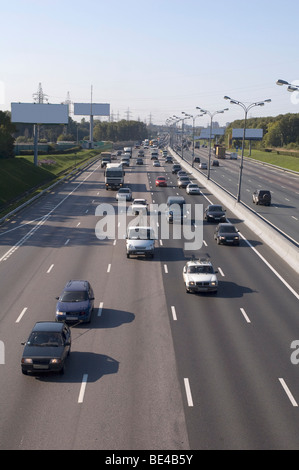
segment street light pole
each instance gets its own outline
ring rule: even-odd
[[[251,103],[250,105],[246,106],[246,104],[226,96],[223,98],[230,101],[230,103],[235,104],[243,108],[244,112],[245,112],[244,125],[243,133],[242,146],[241,160],[240,167],[239,178],[238,183],[237,202],[240,202],[241,189],[242,175],[243,167],[244,153],[245,139],[246,127],[248,111],[252,108],[256,106],[264,106],[265,103],[267,103],[271,102],[271,99],[267,99],[259,102]]]
[[[196,107],[196,109],[198,109],[205,114],[208,114],[210,117],[210,127],[209,146],[209,150],[208,165],[208,169],[207,178],[209,181],[210,177],[211,157],[211,144],[212,132],[212,128],[213,118],[216,114],[223,113],[228,110],[228,108],[218,111],[216,111],[212,113],[199,107]]]
[[[284,80],[280,79],[279,78],[276,82],[277,85],[281,86],[286,85],[288,86],[287,90],[290,92],[299,91],[299,85],[294,85]]]

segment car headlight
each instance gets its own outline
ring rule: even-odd
[[[34,361],[30,358],[22,358],[22,364],[32,364],[33,362]]]
[[[188,286],[194,286],[195,284],[195,282],[193,281],[189,281],[188,284]]]
[[[50,360],[50,364],[57,364],[61,363],[61,359],[57,358],[54,358]]]
[[[237,236],[235,236],[234,239],[237,240],[240,238]]]
[[[61,311],[56,311],[56,315],[61,316],[61,315],[65,315],[65,312]]]
[[[217,285],[217,281],[211,281],[210,284],[212,286],[216,286]]]
[[[222,240],[226,240],[224,239],[227,237],[223,236],[218,237]]]

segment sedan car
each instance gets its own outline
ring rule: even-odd
[[[34,326],[27,341],[23,343],[24,347],[21,362],[21,367],[22,373],[26,375],[30,372],[47,372],[51,371],[55,372],[64,373],[65,363],[67,357],[69,356],[71,348],[71,332],[69,327],[64,323],[58,323],[54,321],[47,321],[43,322],[37,322]]]
[[[156,187],[158,186],[167,187],[167,182],[165,177],[161,176],[159,176],[158,178],[157,176],[155,183]]]
[[[120,188],[116,194],[116,200],[124,200],[131,201],[132,199],[132,192],[130,188]]]
[[[173,161],[173,160],[171,156],[166,156],[165,161],[165,163],[171,163],[172,165]]]
[[[161,165],[159,161],[160,160],[154,160],[153,162],[153,166],[156,167],[160,167]]]
[[[177,173],[177,177],[178,179],[182,176],[188,176],[186,172],[187,171],[181,170],[180,169]]]
[[[71,280],[68,281],[59,297],[55,298],[58,300],[56,307],[56,321],[71,322],[90,322],[92,313],[94,306],[94,292],[89,282],[85,280]]]
[[[188,176],[181,176],[178,180],[178,187],[181,188],[185,188],[190,184],[190,180]]]
[[[132,255],[141,255],[148,256],[152,258],[154,257],[155,241],[156,237],[153,228],[149,226],[129,226],[127,231],[126,242],[126,254],[128,259]]]
[[[147,203],[146,199],[142,199],[140,198],[138,199],[134,199],[128,211],[128,215],[130,215],[130,211],[133,215],[138,215],[139,213],[143,215],[146,215],[147,213]]]
[[[222,207],[222,206],[217,204],[213,204],[206,207],[204,214],[204,218],[209,222],[211,221],[218,222],[226,222],[226,212]]]
[[[207,259],[203,259],[197,260],[193,259],[193,260],[187,262],[183,269],[183,278],[185,285],[186,291],[187,293],[194,292],[212,292],[216,293],[218,289],[218,282],[216,274],[218,271],[214,269],[211,262]]]
[[[179,164],[174,164],[172,168],[172,174],[174,174],[178,173],[181,169],[181,165]]]
[[[230,223],[220,223],[216,228],[214,235],[214,238],[217,242],[217,244],[228,244],[239,245],[240,241],[240,237],[238,231],[234,225]]]
[[[136,159],[136,164],[139,165],[143,165],[143,158],[139,157]]]
[[[205,169],[206,171],[207,167],[207,163],[205,162],[201,162],[199,165],[199,169]]]
[[[200,190],[199,186],[195,183],[189,183],[186,188],[187,195],[188,194],[192,195],[195,194],[200,194]]]

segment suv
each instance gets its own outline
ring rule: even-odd
[[[183,278],[185,285],[186,291],[187,293],[194,292],[212,292],[216,293],[218,288],[218,282],[216,274],[218,271],[214,269],[211,262],[207,258],[203,258],[199,260],[194,259],[187,262],[183,269]]]
[[[270,206],[271,202],[271,192],[268,190],[255,190],[253,193],[252,197],[253,203],[255,203],[257,205],[266,205]]]
[[[148,226],[129,226],[127,230],[126,243],[126,253],[128,259],[132,255],[142,255],[147,256],[154,257],[155,240],[156,238],[155,233],[152,227]]]
[[[70,280],[64,288],[60,296],[56,298],[58,300],[56,308],[56,321],[63,321],[90,322],[92,313],[94,306],[94,292],[89,282],[85,280]]]

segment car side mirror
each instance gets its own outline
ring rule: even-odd
[[[21,346],[22,344],[23,346],[26,344],[26,340],[25,342],[21,342]]]
[[[90,300],[95,300],[95,298],[93,297],[91,297]]]
[[[184,273],[188,272],[187,271],[186,267],[184,267],[183,270]]]

